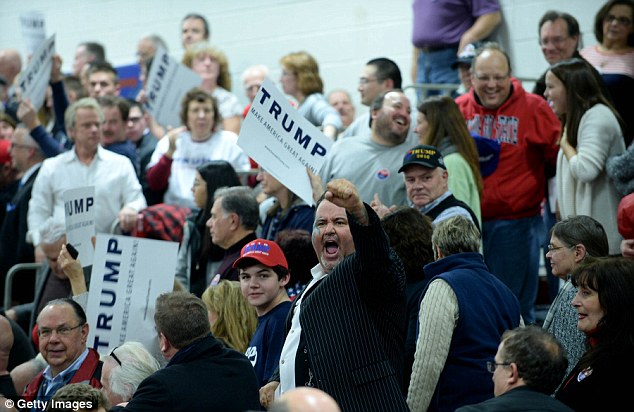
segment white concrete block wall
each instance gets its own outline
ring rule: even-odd
[[[23,50],[18,17],[23,11],[37,10],[45,14],[47,34],[57,33],[57,52],[64,58],[64,70],[69,71],[77,42],[94,40],[106,45],[108,59],[116,66],[135,62],[136,43],[143,35],[154,33],[161,35],[167,42],[172,55],[179,59],[182,55],[179,29],[181,17],[190,12],[196,12],[207,16],[212,29],[212,41],[228,55],[233,79],[233,92],[245,100],[240,82],[240,72],[250,64],[261,63],[270,66],[272,79],[278,81],[280,73],[279,58],[288,52],[306,50],[317,58],[327,91],[343,87],[351,92],[358,110],[366,110],[358,105],[357,80],[365,61],[375,57],[386,56],[396,61],[402,70],[405,86],[410,85],[412,12],[410,0],[210,0],[204,1],[130,0],[0,0],[0,48],[13,47]],[[605,1],[599,0],[502,0],[504,23],[495,35],[510,49],[515,76],[536,78],[547,68],[538,45],[537,22],[547,9],[567,10],[579,20],[586,45],[596,44],[592,27],[595,13]]]

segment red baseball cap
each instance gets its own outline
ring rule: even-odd
[[[250,242],[243,247],[241,251],[241,256],[232,264],[233,268],[242,268],[248,265],[249,260],[254,260],[266,266],[270,267],[281,266],[288,270],[288,264],[283,252],[279,246],[273,241],[259,238]]]
[[[12,141],[3,139],[1,140],[0,141],[0,164],[11,164],[11,157],[10,152],[11,146],[11,142]]]

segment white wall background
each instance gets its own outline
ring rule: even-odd
[[[326,91],[341,87],[350,91],[358,108],[357,80],[364,63],[371,58],[386,56],[399,63],[404,79],[403,86],[411,85],[411,37],[412,21],[411,0],[177,0],[0,0],[0,48],[13,47],[24,51],[19,22],[20,12],[36,10],[45,14],[47,35],[56,34],[57,51],[64,59],[64,71],[70,71],[76,45],[81,41],[100,41],[106,48],[108,60],[115,65],[134,64],[137,41],[144,35],[154,33],[165,39],[173,56],[179,59],[182,55],[180,40],[180,22],[185,13],[194,12],[206,15],[211,25],[212,42],[227,54],[233,78],[233,92],[246,103],[240,82],[240,73],[249,65],[261,63],[270,66],[272,79],[277,82],[281,71],[278,65],[280,57],[292,51],[306,50],[318,60]],[[583,45],[596,44],[592,29],[594,16],[605,0],[500,0],[503,10],[503,23],[496,35],[510,52],[514,74],[519,77],[536,78],[547,68],[538,45],[537,23],[542,14],[549,9],[565,10],[578,18],[583,34]]]

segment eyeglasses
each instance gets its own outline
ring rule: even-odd
[[[109,355],[111,357],[122,367],[122,363],[119,358],[114,354],[115,350],[119,347],[117,346],[114,348],[113,348]]]
[[[574,247],[574,245],[569,247],[567,246],[555,246],[551,244],[547,245],[548,252],[558,251],[557,250],[565,248],[570,248]]]
[[[511,364],[506,362],[501,363],[497,363],[494,361],[487,361],[487,369],[490,373],[494,373],[498,366],[508,366]]]
[[[75,329],[81,328],[84,324],[83,323],[75,327],[63,326],[59,327],[55,329],[42,328],[38,328],[38,336],[42,338],[47,338],[51,337],[53,332],[56,332],[57,335],[65,337],[70,335],[71,332]]]
[[[15,143],[11,143],[10,146],[10,150],[12,150],[18,148],[34,148],[33,146],[22,144]]]
[[[500,84],[509,78],[509,74],[503,75],[497,75],[493,76],[474,73],[473,76],[475,79],[484,83],[488,83],[493,80],[496,84]]]
[[[137,123],[140,121],[141,121],[142,117],[129,117],[128,120],[128,122]]]
[[[376,78],[369,78],[361,77],[359,80],[359,85],[363,86],[369,83],[374,82],[378,82],[378,79]]]
[[[545,46],[549,46],[547,45],[551,44],[555,46],[558,46],[564,43],[569,37],[554,37],[552,38],[548,38],[540,39],[540,45]]]
[[[626,27],[632,24],[632,20],[624,16],[618,17],[610,14],[605,16],[604,21],[605,23],[612,24],[610,23],[616,22],[621,25]]]

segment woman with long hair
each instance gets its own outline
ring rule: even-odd
[[[242,294],[239,281],[222,280],[216,285],[209,286],[202,295],[202,299],[207,307],[208,311],[211,328],[211,332],[215,338],[222,342],[226,346],[236,350],[242,353],[245,353],[256,329],[258,320],[255,309]]]
[[[590,216],[600,222],[608,235],[611,255],[618,255],[620,251],[620,243],[622,239],[618,233],[616,219],[617,208],[621,197],[615,186],[606,173],[607,158],[623,153],[625,149],[620,118],[618,114],[604,95],[588,63],[581,59],[571,59],[554,64],[546,74],[546,90],[544,94],[549,104],[562,123],[563,129],[557,161],[556,181],[559,216],[566,217],[581,215]]]
[[[480,197],[483,189],[483,181],[480,170],[478,152],[473,138],[470,134],[463,116],[453,99],[447,96],[435,96],[426,99],[418,105],[418,112],[417,125],[415,131],[419,136],[420,143],[438,148],[442,154],[449,175],[448,182],[449,189],[456,198],[466,203],[481,221]]]
[[[223,250],[211,242],[210,233],[205,224],[210,217],[210,212],[214,200],[213,195],[217,188],[224,187],[240,186],[241,182],[233,167],[226,161],[217,160],[206,163],[197,168],[195,178],[191,189],[193,193],[194,201],[198,211],[187,218],[184,227],[183,238],[179,251],[176,272],[176,276],[187,290],[200,297],[210,280],[210,275],[215,273],[214,269],[223,258]]]
[[[631,403],[631,372],[634,368],[634,261],[623,258],[589,258],[587,262],[575,269],[572,274],[572,283],[578,289],[572,303],[577,313],[577,328],[587,336],[587,350],[563,382],[555,397],[577,411],[612,411],[621,410]]]

